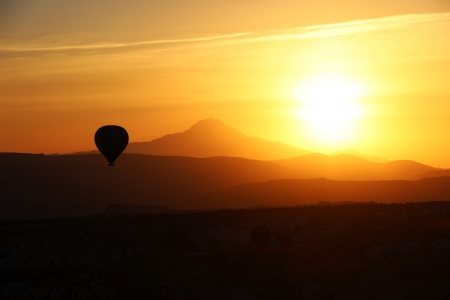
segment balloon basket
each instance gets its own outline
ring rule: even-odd
[[[109,163],[108,166],[115,166],[114,163]]]

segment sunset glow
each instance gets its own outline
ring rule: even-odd
[[[96,0],[92,3],[44,0],[45,4],[30,0],[6,2],[0,9],[2,21],[0,44],[0,137],[0,152],[65,153],[94,149],[92,135],[100,126],[117,123],[128,130],[131,142],[149,141],[171,133],[182,132],[200,120],[211,118],[217,119],[247,135],[288,144],[295,147],[325,154],[347,149],[381,157],[416,160],[430,165],[450,167],[450,143],[446,139],[450,122],[450,54],[450,2],[442,0],[381,0],[376,2],[363,0],[257,2],[252,0],[245,3],[237,1],[225,2],[216,0],[192,2],[177,0],[173,3],[135,2]]]
[[[304,299],[450,299],[450,59],[450,0],[151,0],[147,1],[103,0],[0,0],[0,279],[0,299]]]
[[[295,91],[296,94],[303,106],[297,110],[299,116],[307,122],[313,135],[317,138],[325,142],[340,142],[353,137],[354,130],[357,125],[357,120],[364,115],[364,108],[358,102],[358,97],[362,96],[364,92],[363,85],[354,80],[339,74],[319,74],[304,81]]]

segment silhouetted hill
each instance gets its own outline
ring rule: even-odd
[[[211,157],[218,156],[239,157],[263,160],[268,160],[288,158],[307,154],[312,152],[293,147],[283,143],[269,141],[255,137],[247,136],[235,129],[215,119],[207,119],[198,122],[186,131],[167,135],[149,142],[134,142],[130,143],[125,151],[127,153],[136,153],[152,155],[180,156],[197,157]]]
[[[290,175],[284,178],[323,178],[339,180],[394,180],[405,179],[410,180],[416,177],[414,174],[420,175],[432,170],[437,170],[435,168],[412,161],[403,160],[386,163],[377,163],[371,162],[353,155],[340,154],[335,156],[330,156],[314,153],[299,157],[276,161],[277,164],[285,167]],[[301,177],[290,172],[297,174],[302,173]]]
[[[450,176],[450,169],[439,169],[437,170],[432,170],[428,171],[423,174],[421,174],[414,179],[418,180],[426,178],[442,177],[446,177]]]
[[[154,156],[138,154],[124,154],[118,159],[115,167],[108,167],[105,159],[100,155],[74,155],[50,156],[26,154],[0,153],[0,219],[25,219],[75,216],[102,213],[109,204],[145,205],[166,206],[181,209],[197,209],[195,200],[216,189],[229,188],[243,183],[262,182],[277,179],[324,178],[350,180],[410,179],[434,168],[412,162],[404,161],[381,164],[369,162],[353,156],[343,155],[332,157],[319,154],[313,154],[292,159],[273,161],[262,161],[228,157],[197,158],[172,156]]]
[[[231,188],[212,192],[201,200],[197,205],[207,208],[219,207],[224,208],[245,208],[259,206],[291,206],[311,204],[322,202],[368,202],[389,203],[396,202],[400,203],[434,201],[450,201],[450,177],[441,177],[439,178],[430,178],[417,181],[339,181],[324,179],[292,180],[275,180],[267,182],[242,184]]]
[[[333,156],[341,154],[353,155],[364,159],[370,161],[380,163],[384,163],[392,161],[387,159],[382,158],[372,155],[365,155],[355,150],[349,149],[347,150],[334,152],[330,155]]]
[[[107,217],[130,216],[151,215],[155,214],[172,213],[179,211],[169,207],[162,206],[146,205],[140,205],[118,204],[110,204],[103,213],[102,215]]]

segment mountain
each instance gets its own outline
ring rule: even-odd
[[[402,160],[385,163],[375,163],[352,155],[342,154],[331,156],[315,153],[304,156],[275,161],[276,164],[284,167],[286,171],[286,178],[324,178],[338,180],[354,180],[358,181],[367,180],[402,180],[400,179],[412,180],[424,173],[438,169],[412,161]]]
[[[390,160],[382,158],[372,155],[368,156],[369,155],[365,155],[355,150],[349,149],[344,151],[339,151],[331,153],[331,156],[333,156],[341,154],[353,155],[364,159],[370,161],[378,163],[383,163],[390,162]]]
[[[205,119],[195,124],[186,131],[167,135],[149,142],[130,142],[125,152],[128,153],[136,153],[152,155],[200,157],[226,156],[231,157],[238,157],[263,160],[270,160],[294,157],[307,154],[312,152],[290,146],[284,143],[269,141],[259,138],[246,135],[216,119]]]
[[[0,219],[29,219],[79,216],[91,214],[101,214],[111,204],[144,205],[160,206],[178,209],[198,209],[197,200],[215,190],[230,188],[240,184],[256,182],[265,182],[276,179],[289,179],[326,178],[344,180],[376,180],[409,179],[414,178],[434,168],[409,161],[401,161],[384,164],[373,163],[351,155],[340,155],[332,157],[320,154],[313,154],[291,159],[272,161],[263,161],[229,157],[198,158],[174,156],[156,156],[137,154],[122,154],[117,161],[115,167],[108,167],[105,158],[99,154],[87,155],[59,155],[51,156],[32,154],[0,153]]]
[[[421,174],[415,178],[413,179],[418,180],[426,178],[445,177],[450,177],[450,169],[438,169],[436,170],[432,170],[428,171],[423,174]]]
[[[178,211],[178,210],[168,207],[148,205],[139,205],[117,204],[110,204],[103,213],[102,216],[111,217],[137,216],[142,215],[164,214],[165,213],[174,213]]]
[[[418,181],[337,181],[325,179],[316,179],[300,180],[296,179],[286,180],[275,180],[266,182],[242,184],[231,188],[212,192],[198,201],[197,206],[205,208],[231,208],[236,209],[261,206],[265,207],[274,206],[292,206],[314,204],[321,202],[340,202],[344,203],[355,202],[402,203],[411,202],[444,201],[450,201],[450,177],[440,177],[438,178],[429,178]]]

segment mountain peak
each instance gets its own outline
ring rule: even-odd
[[[269,160],[282,159],[304,155],[311,152],[297,148],[278,142],[267,141],[256,137],[248,136],[234,128],[225,124],[221,120],[210,118],[198,121],[186,131],[169,134],[149,142],[130,143],[125,151],[129,153],[139,153],[153,155],[178,156],[201,157],[226,156],[233,157],[239,157],[252,159]]]
[[[207,128],[231,128],[223,123],[223,122],[217,119],[211,118],[206,118],[208,119],[201,120],[196,123],[189,128],[188,130],[195,130]]]
[[[202,136],[206,136],[225,139],[241,137],[245,136],[244,134],[230,126],[228,126],[218,119],[209,118],[207,119],[201,120],[192,126],[187,130],[184,133],[191,135]]]

